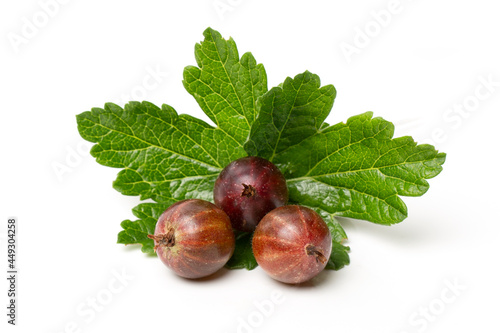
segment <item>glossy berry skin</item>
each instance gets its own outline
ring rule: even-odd
[[[208,276],[223,267],[233,254],[235,247],[235,237],[228,216],[220,209],[210,202],[197,199],[188,199],[176,203],[171,206],[159,217],[155,230],[155,234],[147,236],[155,241],[155,251],[162,262],[180,276],[193,279]]]
[[[262,218],[269,212],[275,208],[285,205],[288,200],[288,191],[285,178],[279,169],[272,163],[265,159],[258,157],[249,156],[234,161],[224,168],[216,180],[214,188],[214,203],[227,213],[234,228],[240,231],[253,231]]]
[[[260,267],[273,278],[282,282],[295,284],[304,282],[314,277],[324,269],[330,256],[332,247],[332,239],[328,227],[319,214],[308,208],[295,205],[290,205],[274,209],[264,217],[255,230],[252,243],[253,252]]]

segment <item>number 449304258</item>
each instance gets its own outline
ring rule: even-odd
[[[16,261],[16,220],[14,219],[8,219],[8,232],[7,236],[8,248],[8,265],[9,269],[14,270],[16,267],[15,263]]]

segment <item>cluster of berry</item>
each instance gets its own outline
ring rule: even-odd
[[[235,251],[235,232],[253,232],[252,249],[257,262],[272,278],[285,283],[300,283],[311,279],[324,269],[330,257],[332,242],[330,231],[320,215],[306,207],[295,205],[286,205],[288,201],[288,191],[285,178],[278,168],[269,161],[258,157],[245,157],[232,162],[226,166],[217,179],[214,188],[214,204],[201,199],[189,199],[177,202],[168,208],[160,217],[156,225],[155,234],[147,236],[155,241],[155,250],[163,263],[181,276],[188,278],[198,278],[210,275],[224,266]]]

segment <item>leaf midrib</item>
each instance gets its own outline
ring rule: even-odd
[[[373,167],[362,169],[351,170],[339,172],[321,174],[309,176],[310,175],[300,176],[301,177],[288,178],[287,181],[313,180],[316,180],[316,178],[321,177],[332,176],[353,173],[362,172],[375,170],[381,172],[384,176],[392,178],[398,179],[405,182],[410,182],[407,180],[386,174],[380,169],[387,168],[397,166],[421,163],[431,161],[435,159],[434,157],[430,159],[426,159],[418,161],[410,162],[405,162],[394,164],[389,165],[381,167]],[[426,179],[422,177],[418,179]],[[413,183],[411,183],[417,185],[419,184]],[[333,186],[332,184],[328,186]],[[409,155],[412,156],[414,155]]]
[[[288,111],[287,119],[283,125],[281,130],[278,130],[273,120],[273,125],[275,126],[278,131],[278,137],[274,146],[273,153],[269,160],[273,161],[275,154],[276,156],[276,151],[281,138],[281,136],[284,131],[292,113],[295,106],[296,101],[299,94],[299,92],[302,87],[304,83],[304,80],[302,79],[299,87],[295,92],[294,100],[292,104],[290,109]],[[273,118],[274,102],[276,98],[276,93],[273,97],[273,106],[271,116]],[[280,90],[283,92],[283,89]]]
[[[212,33],[212,41],[210,41],[214,46],[218,58],[218,62],[221,64],[229,84],[233,92],[236,96],[242,113],[240,113],[235,109],[233,108],[236,112],[244,118],[246,122],[249,130],[252,127],[246,117],[244,108],[240,97],[236,90],[232,80],[225,66],[225,62],[223,62],[218,48],[214,37]],[[206,84],[213,92],[221,97],[225,101],[230,105],[227,99],[223,97],[218,93],[213,90],[210,86]],[[211,59],[204,51],[201,47],[200,50],[206,58]],[[238,64],[240,64],[240,60],[238,57]],[[217,61],[216,58],[212,60]],[[214,75],[210,73],[212,76]],[[229,60],[229,54],[228,57]]]
[[[365,195],[381,201],[385,203],[386,203],[386,205],[390,207],[404,215],[406,215],[406,212],[402,211],[401,211],[396,207],[392,205],[386,201],[387,199],[396,196],[397,198],[398,194],[398,193],[391,194],[391,195],[385,198],[381,198],[365,192],[360,191],[354,188],[350,188],[343,186],[332,185],[321,181],[317,179],[314,179],[314,181],[324,184],[330,187],[331,187],[353,191],[362,195]]]
[[[133,182],[127,182],[124,184],[131,185],[143,183],[147,183],[151,185],[153,184],[162,183],[167,183],[178,180],[194,179],[201,178],[207,178],[214,177],[218,176],[219,173],[214,173],[212,174],[205,175],[185,176],[187,177],[172,178],[156,181],[149,181],[142,179],[144,180]],[[124,168],[124,170],[132,170],[137,173],[137,170],[129,168]]]
[[[172,154],[184,157],[184,158],[192,160],[197,162],[208,167],[213,168],[220,170],[223,169],[219,165],[215,166],[199,160],[190,156],[187,156],[161,146],[152,143],[144,140],[134,135],[131,135],[122,131],[108,127],[100,123],[96,123],[96,125],[100,126],[106,130],[114,132],[119,133],[127,137],[135,139],[149,146],[150,147],[138,148],[132,150],[143,149],[148,149],[154,147],[159,149],[164,150]],[[130,125],[125,123],[133,133],[134,131]],[[104,149],[101,142],[95,143],[100,146]],[[110,149],[106,151],[114,151]],[[213,158],[210,154],[209,157]],[[194,141],[194,143],[199,144]]]

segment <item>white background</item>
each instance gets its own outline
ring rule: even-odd
[[[498,8],[492,0],[457,1],[401,0],[395,8],[389,0],[337,1],[277,1],[249,0],[165,1],[161,0],[63,1],[49,8],[52,15],[44,22],[43,4],[51,1],[2,1],[0,7],[1,185],[1,271],[6,271],[6,221],[11,215],[18,218],[19,271],[18,326],[6,325],[7,286],[5,277],[0,284],[1,326],[11,332],[327,332],[497,332],[500,294],[498,265],[500,222],[499,214],[498,141],[500,94],[500,60]],[[362,221],[341,220],[349,236],[351,264],[338,272],[327,271],[303,286],[289,286],[273,281],[259,268],[252,271],[223,271],[203,281],[189,281],[175,276],[154,257],[147,257],[135,246],[125,247],[115,243],[121,220],[134,218],[131,211],[140,199],[122,196],[110,186],[119,170],[100,166],[87,152],[76,128],[75,115],[106,102],[122,103],[131,96],[158,104],[167,103],[178,111],[207,119],[181,84],[183,67],[194,64],[194,45],[208,26],[234,38],[241,54],[250,50],[267,71],[269,88],[307,69],[320,75],[323,84],[335,84],[338,94],[328,122],[335,123],[369,110],[395,123],[397,136],[412,135],[419,142],[433,143],[448,155],[442,174],[430,180],[431,188],[423,198],[405,198],[410,216],[401,224],[387,228]],[[342,50],[348,44],[358,52],[347,56]],[[159,71],[156,82],[147,75],[152,71]],[[115,274],[126,274],[125,282],[116,279]],[[34,31],[26,27],[31,22],[40,26]],[[67,166],[61,175],[53,167]],[[96,298],[98,311],[88,304]],[[269,305],[278,294],[280,302]],[[218,13],[216,5],[227,6]],[[361,36],[367,28],[370,37]]]

